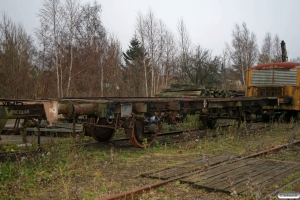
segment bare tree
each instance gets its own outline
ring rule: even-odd
[[[151,67],[151,87],[150,96],[153,97],[156,91],[155,90],[156,81],[155,78],[155,69],[156,67],[155,56],[158,46],[157,48],[158,24],[156,18],[155,20],[154,14],[151,9],[150,9],[145,19],[145,32],[147,40],[147,53],[148,51],[150,55]]]
[[[77,0],[66,0],[66,16],[65,21],[69,36],[70,60],[68,76],[67,88],[66,95],[69,96],[70,96],[70,87],[72,76],[73,62],[74,58],[73,60],[74,53],[73,50],[75,34],[75,28],[78,22],[79,6]]]
[[[79,53],[80,58],[79,60],[81,68],[77,70],[76,74],[80,74],[80,80],[76,81],[75,85],[77,92],[81,94],[81,95],[92,96],[98,95],[103,96],[104,90],[104,63],[105,53],[107,50],[107,33],[102,23],[102,20],[100,16],[101,10],[101,6],[95,1],[92,5],[88,3],[88,4],[82,6],[79,13],[78,22],[76,28],[76,42],[77,50]]]
[[[145,95],[148,96],[148,89],[149,91],[148,80],[150,83],[150,96],[153,96],[158,91],[160,87],[164,86],[166,87],[169,80],[170,79],[171,69],[174,69],[175,57],[175,53],[177,48],[174,36],[164,23],[163,21],[155,18],[153,13],[150,9],[149,12],[144,16],[139,12],[137,18],[136,32],[141,43],[142,48],[145,49],[146,54],[144,58],[144,67],[145,89]],[[148,69],[149,64],[150,64],[150,68]]]
[[[21,25],[17,25],[4,13],[1,20],[0,18],[0,77],[1,75],[0,84],[1,88],[0,93],[1,97],[6,98],[33,98],[34,94],[34,87],[31,86],[34,84],[34,78],[31,73],[32,68],[34,64],[35,49],[33,45],[33,41],[30,36],[26,33],[24,29]]]
[[[145,53],[144,59],[143,62],[144,73],[144,77],[145,83],[144,81],[145,89],[145,96],[147,97],[149,96],[148,87],[148,74],[147,65],[149,61],[146,51],[146,41],[145,24],[145,20],[142,14],[143,13],[138,13],[137,18],[137,23],[136,28],[138,35],[140,42],[141,40],[141,45]]]
[[[171,31],[167,30],[166,30],[164,39],[165,41],[165,58],[164,65],[165,63],[164,74],[164,79],[163,83],[164,87],[167,87],[170,79],[171,73],[174,77],[174,73],[175,63],[174,65],[175,56],[177,52],[177,48],[174,36]]]
[[[191,45],[191,40],[188,32],[184,23],[183,19],[180,19],[177,26],[179,36],[179,40],[178,44],[179,48],[179,55],[178,60],[179,58],[179,66],[180,64],[178,71],[179,82],[181,82],[181,80],[184,82],[189,82],[189,81],[185,75],[184,77],[185,73],[184,72],[188,70],[190,65]]]
[[[158,23],[159,24],[158,31],[158,45],[156,57],[157,68],[156,69],[156,80],[155,93],[160,90],[159,89],[160,85],[163,84],[160,82],[164,80],[161,78],[164,73],[165,68],[164,64],[166,47],[166,33],[167,29],[165,24],[164,24],[162,20],[159,20]]]
[[[55,60],[54,67],[56,68],[57,90],[57,96],[60,97],[63,95],[62,92],[62,72],[61,65],[59,65],[59,55],[60,51],[59,46],[60,46],[59,41],[59,35],[61,32],[62,26],[62,18],[61,5],[60,0],[46,0],[43,5],[43,7],[38,15],[40,19],[40,26],[41,26],[38,32],[42,32],[44,33],[43,37],[47,37],[50,43],[49,48],[53,49],[53,52],[55,56]]]
[[[121,71],[122,55],[122,51],[120,42],[116,37],[112,36],[110,36],[108,40],[108,44],[106,54],[105,53],[104,65],[106,68],[104,69],[104,73],[106,76],[104,77],[104,81],[106,86],[104,92],[106,96],[119,96],[124,95],[121,93],[125,90],[121,90],[122,86],[122,79],[119,77],[122,77]]]
[[[267,33],[263,41],[261,52],[258,59],[258,63],[261,64],[272,62],[281,62],[281,56],[282,56],[280,40],[277,34],[274,38],[273,40],[272,37],[270,33]]]
[[[234,29],[232,32],[232,47],[230,47],[227,43],[226,45],[227,51],[230,58],[233,69],[234,69],[239,77],[241,77],[240,80],[243,86],[245,86],[246,82],[246,77],[245,79],[246,71],[256,63],[258,56],[258,48],[256,42],[256,37],[254,33],[253,32],[251,33],[247,27],[245,21],[241,26],[237,24],[236,23]]]
[[[261,52],[258,59],[258,63],[261,64],[267,63],[271,62],[272,56],[272,50],[271,52],[273,44],[272,43],[272,38],[270,33],[267,33],[265,36],[261,50]]]
[[[220,78],[220,73],[221,60],[218,56],[212,57],[211,53],[208,49],[204,49],[199,46],[201,45],[198,45],[195,49],[195,51],[192,56],[192,59],[190,67],[183,73],[187,74],[188,79],[189,77],[189,82],[196,85],[216,86],[220,84],[221,83]]]
[[[273,56],[272,61],[273,62],[281,62],[282,58],[281,46],[281,42],[279,36],[277,35],[276,34],[273,40],[272,53]]]

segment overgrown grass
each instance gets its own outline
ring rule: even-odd
[[[251,125],[243,124],[238,130],[236,126],[236,122],[232,121],[232,126],[225,128],[220,127],[214,130],[207,130],[205,138],[200,138],[204,132],[198,132],[188,131],[181,136],[182,140],[178,143],[173,143],[170,138],[161,143],[159,140],[154,141],[153,145],[145,149],[125,148],[118,146],[107,146],[103,148],[98,147],[90,148],[75,146],[76,140],[69,138],[61,139],[43,146],[41,151],[38,155],[25,157],[17,157],[16,162],[8,161],[0,164],[0,189],[1,199],[93,199],[97,196],[106,196],[142,186],[157,181],[139,177],[139,174],[149,171],[172,166],[191,160],[202,159],[203,157],[224,154],[229,156],[246,155],[262,150],[270,148],[272,146],[293,141],[299,137],[299,124],[280,124],[276,123],[269,125],[267,123],[265,128],[258,131],[253,131]],[[156,194],[148,195],[151,200],[155,196],[159,199],[175,199],[164,186],[160,188],[152,191]],[[199,127],[199,119],[195,116],[188,118],[182,129],[193,130]],[[183,193],[190,191],[190,186],[180,186]],[[285,159],[290,161],[295,154],[286,154]],[[174,182],[173,186],[179,186],[178,182]],[[293,161],[300,161],[298,158]]]

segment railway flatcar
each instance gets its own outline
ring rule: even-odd
[[[279,97],[279,104],[273,107],[267,106],[263,106],[263,111],[262,115],[264,120],[269,120],[271,116],[284,116],[285,120],[289,120],[293,117],[296,118],[300,109],[300,63],[288,62],[281,62],[277,63],[269,63],[256,66],[253,67],[248,70],[246,75],[247,79],[245,94],[246,97]]]

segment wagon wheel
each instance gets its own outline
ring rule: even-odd
[[[208,128],[213,129],[215,126],[217,120],[215,119],[209,119],[208,118],[207,123]]]
[[[150,146],[154,140],[156,136],[157,131],[152,133],[148,132],[145,132],[145,127],[143,121],[135,121],[135,124],[133,129],[128,129],[127,128],[126,133],[129,137],[131,143],[136,147],[140,148],[144,148]],[[157,125],[151,124],[149,125],[151,126],[155,126]]]
[[[287,111],[284,116],[286,122],[291,122],[292,118],[295,122],[295,119],[297,122],[298,118],[297,120],[298,114],[298,112],[296,111]]]
[[[96,141],[101,142],[106,142],[110,140],[114,135],[115,133],[115,129],[102,127],[92,126],[95,124],[90,123],[88,124],[84,124],[85,135],[86,134],[88,134],[92,136]],[[105,120],[107,119],[100,119],[97,124],[98,125],[109,125],[109,123]]]
[[[217,119],[211,119],[207,117],[209,116],[200,116],[200,120],[201,120],[204,126],[204,128],[211,129],[213,129],[216,123]]]

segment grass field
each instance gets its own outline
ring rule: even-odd
[[[243,124],[238,130],[235,125],[224,128],[218,127],[214,130],[207,130],[206,137],[199,138],[200,133],[194,131],[183,133],[180,143],[175,143],[169,138],[155,141],[152,146],[144,149],[138,149],[131,146],[128,141],[109,143],[99,143],[86,147],[75,146],[81,139],[66,138],[43,144],[42,150],[38,155],[25,157],[16,157],[16,162],[8,161],[0,163],[0,193],[1,199],[93,199],[120,193],[159,181],[154,179],[141,177],[140,174],[194,160],[204,157],[225,154],[229,156],[236,156],[247,155],[273,147],[280,144],[291,143],[295,140],[300,138],[300,122],[295,123],[249,124]],[[253,191],[252,196],[245,197],[234,194],[228,194],[196,188],[186,184],[181,184],[178,180],[165,185],[126,199],[255,199],[259,199],[263,195],[257,191]],[[267,155],[267,158],[300,162],[299,146],[290,146],[289,148]],[[293,179],[300,177],[300,173],[295,172],[295,174],[273,187],[278,188]],[[13,145],[0,147],[1,151],[21,151]],[[191,118],[185,128],[193,129],[196,125]],[[299,184],[295,184],[285,190],[300,190]]]

